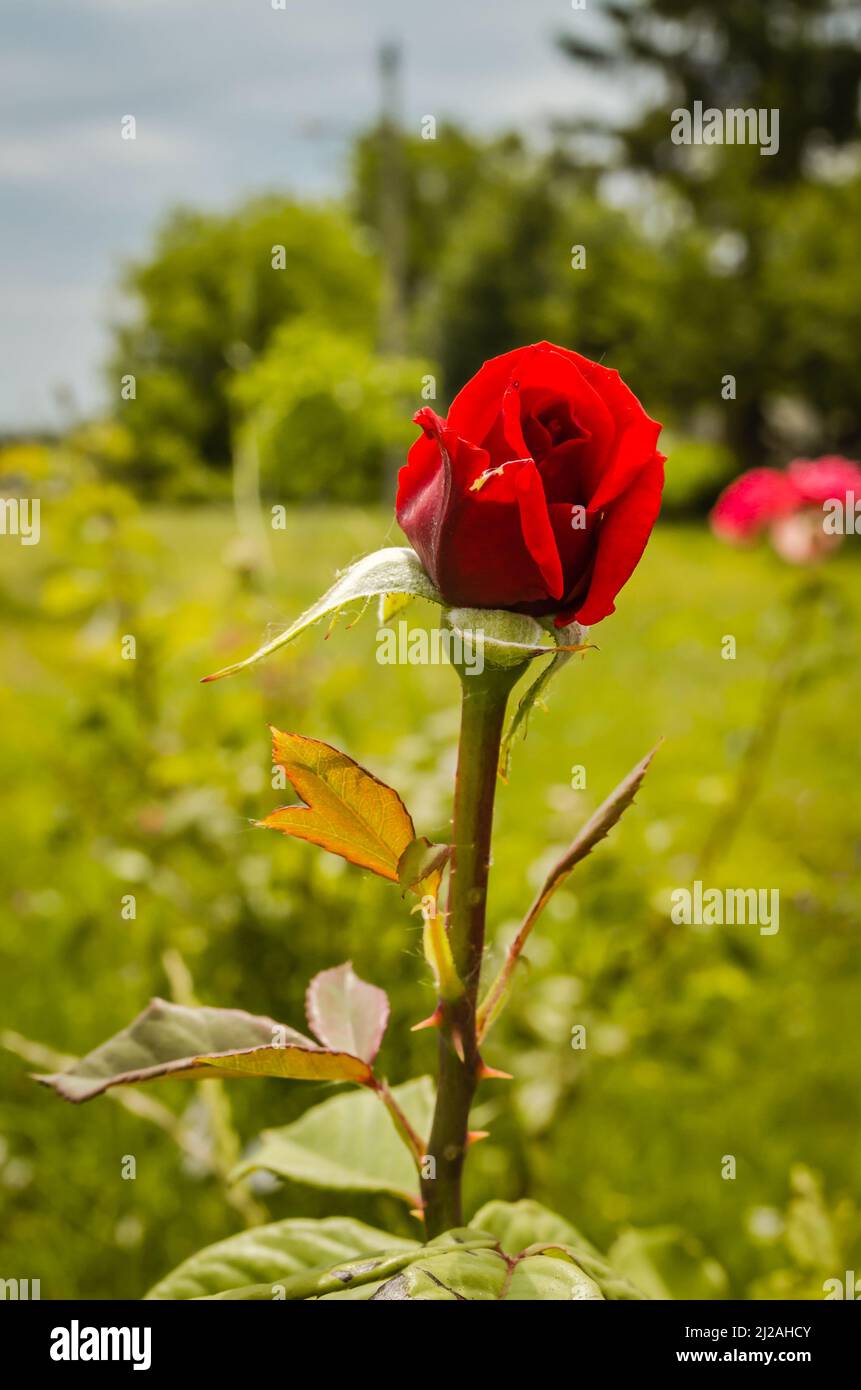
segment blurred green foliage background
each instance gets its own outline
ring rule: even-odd
[[[858,45],[818,22],[839,4],[707,6],[717,52],[663,44],[619,18],[607,52],[571,52],[576,60],[625,74],[633,52],[666,80],[665,95],[626,131],[559,129],[540,151],[509,132],[487,140],[442,123],[431,140],[382,125],[358,139],[343,202],[318,208],[271,194],[226,214],[172,212],[149,256],[123,272],[134,310],[118,327],[108,375],[116,410],[53,441],[10,441],[0,454],[1,493],[42,498],[42,543],[0,545],[3,896],[0,953],[5,1051],[0,1051],[0,1277],[41,1278],[43,1297],[135,1297],[185,1255],[259,1215],[352,1213],[408,1233],[412,1221],[394,1201],[259,1184],[251,1199],[226,1200],[224,1136],[195,1088],[166,1084],[156,1122],[107,1098],[75,1110],[27,1080],[26,1039],[79,1055],[127,1023],[152,994],[181,991],[187,969],[200,1002],[247,1007],[300,1025],[308,976],[343,960],[390,992],[394,1012],[382,1060],[392,1083],[433,1069],[434,1040],[408,1028],[432,1009],[417,921],[394,889],[312,849],[250,826],[284,797],[271,789],[268,723],[335,743],[402,791],[421,833],[446,836],[457,727],[457,681],[447,668],[383,667],[374,661],[374,619],[315,632],[253,673],[208,688],[198,678],[250,650],[315,599],[350,559],[399,537],[391,515],[394,471],[414,433],[409,416],[427,398],[440,410],[484,357],[536,338],[556,340],[616,366],[667,430],[667,518],[597,645],[560,676],[500,790],[490,914],[491,957],[509,937],[551,860],[611,788],[661,735],[666,740],[635,808],[554,902],[528,952],[531,965],[487,1051],[516,1080],[482,1088],[478,1120],[492,1135],[471,1154],[467,1204],[528,1194],[560,1210],[605,1248],[624,1230],[677,1228],[711,1295],[821,1297],[823,1280],[861,1266],[858,822],[859,558],[854,537],[808,587],[766,551],[729,552],[708,535],[702,513],[740,467],[838,449],[859,456],[858,343],[861,332],[857,126],[845,94],[858,83]],[[668,893],[695,878],[709,834],[726,820],[735,835],[707,866],[710,884],[780,888],[781,929],[672,927]],[[782,154],[771,161],[748,149],[680,150],[667,142],[667,111],[694,98],[787,111]],[[326,1090],[264,1081],[228,1089],[239,1144],[300,1113]],[[737,811],[733,798],[745,751],[776,679],[786,686],[754,801]],[[700,4],[652,0],[646,14],[702,27]],[[196,1152],[184,1154],[167,1131],[179,1114]],[[137,1156],[137,1181],[121,1180],[124,1154]],[[121,659],[122,635],[135,635],[136,660]],[[287,506],[285,527],[269,526],[271,505]],[[736,660],[720,658],[724,635],[737,638]],[[587,1049],[570,1047],[575,1025],[587,1026]],[[572,790],[571,768],[586,766],[586,789]],[[736,1180],[721,1178],[724,1155],[737,1158]],[[126,893],[137,897],[136,919],[121,916]],[[724,374],[736,377],[735,400],[721,395]]]
[[[857,734],[848,712],[859,688],[857,556],[841,551],[805,626],[798,624],[797,579],[763,551],[736,555],[696,526],[661,528],[612,621],[594,633],[600,645],[559,676],[546,715],[538,711],[499,797],[490,919],[492,944],[506,941],[554,853],[649,745],[666,740],[636,807],[561,893],[528,950],[531,965],[487,1051],[516,1081],[483,1087],[479,1120],[493,1135],[471,1155],[468,1202],[530,1194],[568,1214],[605,1246],[621,1227],[682,1226],[725,1269],[730,1290],[821,1294],[821,1284],[857,1261],[859,1135]],[[308,976],[344,959],[390,992],[394,1013],[382,1062],[393,1083],[433,1068],[433,1039],[407,1030],[433,1006],[417,921],[394,888],[317,851],[249,825],[284,799],[270,784],[269,722],[334,742],[401,790],[422,833],[446,835],[457,720],[457,680],[448,668],[379,666],[374,658],[375,618],[314,633],[257,671],[211,687],[197,681],[308,604],[346,560],[394,537],[383,510],[328,508],[297,513],[271,537],[272,573],[251,569],[230,509],[140,509],[117,487],[84,479],[81,459],[30,451],[55,491],[42,544],[2,554],[4,722],[3,826],[7,916],[0,941],[5,1028],[68,1053],[82,1053],[126,1023],[152,994],[172,991],[163,953],[180,952],[203,1002],[242,1006],[300,1024]],[[0,1219],[4,1267],[42,1278],[43,1297],[136,1295],[188,1252],[242,1224],[212,1174],[213,1132],[197,1088],[174,1082],[156,1094],[197,1133],[205,1157],[191,1164],[163,1131],[106,1099],[75,1109],[33,1086],[19,1057],[2,1052]],[[799,673],[758,798],[706,883],[780,888],[781,929],[671,927],[668,891],[691,881],[709,828],[730,800],[745,740],[756,721],[771,665],[789,637]],[[227,1092],[244,1142],[326,1095],[321,1087],[235,1082]],[[407,1231],[411,1219],[389,1199],[352,1198],[289,1185],[257,1195],[273,1215],[350,1210]],[[808,1198],[787,1225],[791,1173],[801,1163],[823,1177],[827,1208]],[[137,634],[136,661],[121,660],[122,634]],[[137,1156],[137,1181],[120,1179],[124,1154]],[[737,637],[736,661],[720,658],[726,632]],[[586,1025],[587,1049],[571,1049],[571,1028]],[[721,1179],[724,1155],[737,1157],[737,1180]],[[586,766],[586,790],[570,789],[575,764]],[[122,897],[136,895],[136,920],[123,920]]]

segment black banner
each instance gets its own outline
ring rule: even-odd
[[[5,1301],[0,1310],[6,1365],[15,1364],[61,1380],[73,1375],[90,1377],[104,1370],[154,1375],[191,1370],[197,1375],[241,1373],[267,1365],[288,1374],[297,1354],[305,1364],[315,1345],[284,1341],[286,1328],[293,1337],[320,1332],[308,1308],[296,1325],[284,1301],[246,1303],[184,1302],[45,1302]],[[855,1311],[835,1302],[589,1302],[566,1312],[562,1326],[551,1321],[539,1332],[531,1357],[552,1346],[554,1359],[568,1355],[580,1366],[585,1353],[600,1359],[605,1371],[632,1369],[662,1372],[671,1368],[758,1366],[768,1370],[789,1365],[803,1367],[817,1375],[852,1363],[860,1327]],[[341,1343],[351,1368],[367,1357],[370,1345]],[[320,1365],[331,1376],[335,1343],[328,1341]],[[482,1367],[488,1360],[487,1325],[480,1322]],[[509,1306],[503,1327],[507,1339],[513,1332]],[[385,1343],[376,1343],[376,1355],[386,1360]],[[530,1313],[523,1333],[535,1336]],[[393,1325],[373,1323],[374,1334]],[[350,1324],[365,1338],[365,1324]]]

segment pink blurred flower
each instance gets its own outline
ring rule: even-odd
[[[729,542],[742,542],[753,540],[773,521],[796,510],[798,503],[798,493],[786,474],[772,468],[757,468],[742,474],[731,483],[719,497],[711,513],[712,528],[718,537]]]
[[[751,469],[733,481],[718,498],[710,517],[712,529],[721,540],[739,544],[752,541],[766,530],[776,552],[790,564],[810,564],[820,559],[839,545],[841,532],[824,528],[824,507],[830,502],[853,508],[856,500],[861,500],[861,465],[839,456],[826,456],[815,460],[794,459],[785,472],[768,468]]]
[[[847,493],[853,492],[856,498],[861,498],[861,466],[854,461],[835,455],[812,460],[798,459],[790,463],[787,471],[793,486],[805,501],[819,506],[832,499],[838,499],[845,503]]]
[[[819,509],[806,508],[776,520],[769,529],[769,539],[776,553],[787,563],[798,565],[813,564],[839,547],[842,537],[838,534],[824,532],[822,514]]]

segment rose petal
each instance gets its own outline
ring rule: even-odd
[[[601,521],[594,569],[585,601],[575,614],[576,620],[584,625],[592,625],[614,612],[614,598],[631,576],[643,553],[659,511],[664,478],[664,456],[657,452],[623,495],[611,505]],[[566,614],[560,614],[555,620],[558,627],[571,619]]]
[[[596,512],[604,509],[621,494],[636,475],[653,458],[662,426],[647,415],[637,397],[624,382],[617,371],[603,366],[571,350],[559,348],[558,352],[571,360],[576,366],[586,382],[602,400],[614,423],[613,439],[609,449],[609,457],[602,460],[591,454],[585,456],[585,463],[589,470],[588,488],[591,506]]]
[[[519,364],[519,380],[521,392],[539,388],[550,394],[566,398],[570,404],[572,418],[591,437],[591,447],[588,455],[594,472],[599,476],[608,459],[616,434],[616,429],[608,405],[580,368],[576,359],[577,355],[547,343],[538,343],[531,351],[531,355]]]
[[[546,582],[525,544],[519,508],[513,502],[498,503],[479,494],[473,494],[453,510],[447,533],[441,573],[436,582],[449,603],[455,606],[498,608],[518,608],[527,603],[539,604],[542,612],[553,611],[554,601],[547,598]]]
[[[524,347],[485,361],[474,377],[465,384],[452,403],[447,418],[448,427],[479,444],[483,444],[501,410],[502,398],[509,383],[517,378],[516,371],[526,355],[534,350],[530,347]]]
[[[455,500],[459,495],[468,494],[470,486],[488,467],[489,459],[485,452],[458,438],[432,410],[425,408],[414,417],[424,432],[410,449],[407,463],[399,472],[396,514],[399,523],[411,541],[427,572],[437,586],[445,594],[441,571],[443,567],[442,542],[445,535],[448,550],[448,534]]]
[[[531,458],[513,466],[516,470],[514,481],[524,541],[530,554],[535,561],[547,586],[549,594],[553,599],[561,599],[564,592],[563,572],[553,528],[550,521],[547,502],[538,468]]]

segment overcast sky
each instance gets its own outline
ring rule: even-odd
[[[617,114],[624,95],[584,77],[555,49],[555,34],[594,26],[594,0],[576,12],[569,0],[285,0],[286,9],[273,9],[271,0],[1,0],[0,16],[0,188],[3,255],[0,259],[0,430],[56,423],[61,392],[71,392],[79,412],[99,406],[108,317],[119,307],[114,287],[122,260],[144,251],[161,216],[179,201],[220,208],[265,188],[328,195],[342,186],[346,137],[372,119],[378,105],[376,52],[381,39],[399,39],[404,50],[403,109],[408,126],[427,113],[456,118],[479,132],[506,126],[538,133],[551,115],[599,109]],[[138,122],[135,142],[120,139],[121,118],[131,113]]]

